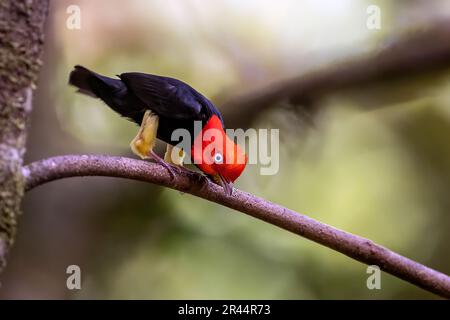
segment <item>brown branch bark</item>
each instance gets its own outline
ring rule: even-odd
[[[48,8],[48,0],[19,1],[15,0],[0,0],[0,141],[0,273],[6,264],[6,256],[10,246],[13,242],[16,229],[16,218],[19,212],[24,187],[21,172],[23,157],[25,151],[26,123],[31,110],[32,89],[34,88],[41,62],[44,27],[44,23]]]
[[[64,178],[79,176],[102,176],[126,178],[157,184],[197,196],[242,212],[323,245],[368,265],[376,265],[386,272],[422,288],[446,298],[450,298],[450,277],[400,255],[365,238],[348,233],[317,221],[301,214],[242,191],[235,189],[232,196],[227,196],[220,187],[201,178],[200,174],[193,172],[181,172],[172,179],[166,169],[159,165],[143,161],[120,157],[89,155],[69,155],[51,158],[31,163],[23,168],[23,174],[27,191],[51,181]]]
[[[409,79],[415,76],[421,76],[433,72],[445,70],[450,67],[450,20],[445,20],[421,29],[411,31],[393,38],[387,45],[372,53],[362,56],[350,58],[301,75],[295,78],[270,84],[266,87],[240,96],[235,96],[229,101],[223,104],[224,118],[235,127],[247,128],[252,120],[263,111],[275,106],[279,101],[288,101],[300,109],[306,109],[307,113],[314,111],[314,101],[321,96],[343,89],[355,87],[359,89],[364,85],[377,83],[383,81],[390,80]]]

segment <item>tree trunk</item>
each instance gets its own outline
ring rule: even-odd
[[[32,90],[34,89],[40,67],[43,48],[44,30],[44,23],[48,10],[48,0],[0,0],[0,7],[0,273],[6,265],[6,255],[13,242],[16,230],[17,218],[20,211],[21,200],[24,192],[24,185],[22,173],[22,164],[25,151],[26,126],[28,117],[31,111]]]

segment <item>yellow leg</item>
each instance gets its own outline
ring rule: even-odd
[[[176,176],[172,169],[170,164],[165,163],[163,159],[156,154],[153,150],[156,142],[159,119],[157,115],[153,113],[149,110],[147,110],[144,115],[140,129],[138,133],[135,138],[131,141],[130,146],[133,152],[137,155],[143,159],[152,159],[167,169],[172,179]]]
[[[155,144],[156,140],[158,126],[159,120],[158,116],[149,110],[145,112],[141,126],[139,131],[135,138],[131,141],[130,146],[133,152],[137,155],[143,159],[151,158],[151,154],[153,153],[153,148]]]
[[[171,164],[182,167],[185,155],[185,152],[181,149],[175,146],[173,146],[169,144],[167,144],[167,148],[164,157],[164,161]]]

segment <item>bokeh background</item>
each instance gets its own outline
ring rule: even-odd
[[[252,92],[263,92],[280,81],[331,67],[340,61],[371,54],[398,40],[401,35],[415,33],[438,21],[450,20],[450,2],[445,0],[384,1],[331,0],[273,1],[207,1],[73,0],[53,1],[47,26],[46,53],[35,100],[28,141],[27,162],[55,155],[71,153],[95,153],[132,156],[128,146],[138,127],[114,114],[99,101],[77,94],[66,83],[72,65],[81,64],[109,76],[128,71],[140,71],[171,76],[184,80],[212,99],[225,114],[235,115],[225,119],[228,128],[244,121],[250,128],[280,128],[280,170],[276,176],[260,176],[258,166],[250,166],[238,182],[238,187],[334,226],[365,237],[445,273],[450,273],[449,236],[450,218],[450,74],[446,68],[393,81],[387,76],[380,82],[333,91],[303,105],[286,100],[240,119],[238,107],[240,97]],[[361,299],[436,298],[416,287],[383,273],[380,290],[367,290],[366,266],[324,247],[242,214],[185,194],[144,183],[108,178],[74,178],[45,185],[27,194],[19,226],[18,238],[2,281],[1,298],[128,299],[331,299],[348,298]],[[80,265],[82,272],[82,290],[71,291],[66,288],[66,267],[72,264]],[[74,4],[81,8],[81,30],[71,30],[66,27],[67,7]],[[381,7],[381,30],[368,30],[366,8],[372,4]]]

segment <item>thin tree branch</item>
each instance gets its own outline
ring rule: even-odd
[[[247,128],[252,120],[263,111],[275,106],[280,101],[288,101],[300,109],[305,109],[309,114],[315,106],[313,101],[322,96],[339,90],[355,87],[359,89],[364,85],[376,83],[389,80],[410,79],[415,76],[422,76],[432,72],[449,70],[450,64],[450,20],[443,20],[417,30],[413,30],[394,37],[383,47],[369,54],[350,58],[298,76],[294,78],[270,84],[266,87],[235,97],[223,104],[224,118],[234,127]]]
[[[156,184],[191,194],[228,207],[244,213],[316,242],[368,265],[376,265],[382,270],[417,286],[446,298],[450,298],[450,277],[402,256],[367,239],[345,232],[322,223],[301,214],[242,191],[235,189],[232,196],[227,196],[220,187],[205,179],[198,173],[181,172],[172,179],[166,169],[156,164],[134,159],[120,157],[93,155],[69,155],[55,157],[31,163],[23,168],[23,173],[26,183],[26,191],[51,181],[64,178],[79,176],[102,176],[127,178]]]

